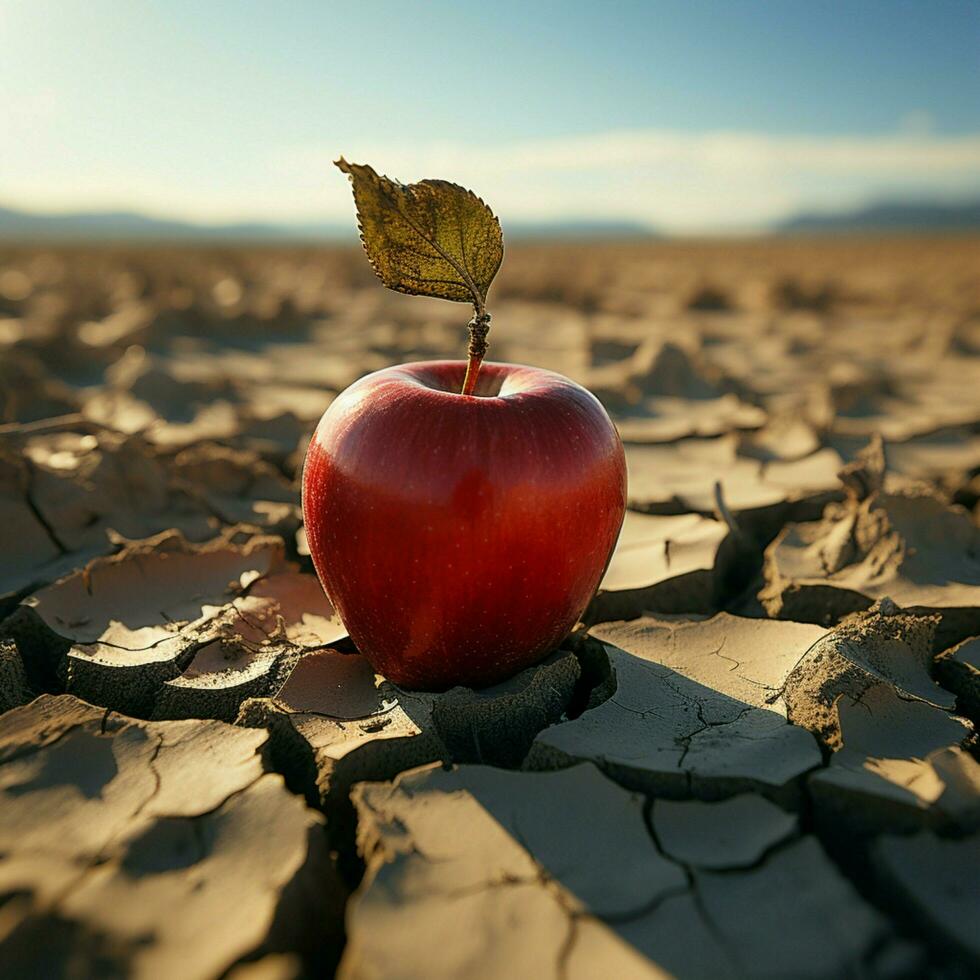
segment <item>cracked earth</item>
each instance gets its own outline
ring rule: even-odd
[[[980,971],[980,769],[976,731],[980,711],[980,246],[963,240],[514,246],[495,290],[491,357],[549,367],[588,385],[604,402],[627,444],[630,510],[603,583],[575,631],[541,663],[492,688],[421,695],[377,677],[353,645],[313,575],[300,517],[298,480],[307,438],[332,397],[362,374],[398,361],[459,355],[465,320],[451,304],[397,298],[378,286],[355,249],[0,249],[0,973],[5,977],[171,977],[238,980],[402,977],[965,978]]]

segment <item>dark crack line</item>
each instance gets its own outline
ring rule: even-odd
[[[119,829],[118,833],[106,840],[93,857],[81,870],[80,874],[65,886],[63,890],[51,900],[50,907],[54,910],[62,903],[81,885],[88,874],[94,869],[112,860],[112,856],[118,842],[133,832],[133,823],[139,819],[145,809],[158,794],[162,784],[160,776],[154,764],[164,742],[163,736],[159,734],[147,764],[154,778],[154,787],[150,794],[137,807]],[[103,717],[103,725],[110,713],[108,709]],[[75,725],[66,731],[75,731]]]
[[[734,665],[729,669],[729,672],[736,670],[742,665],[738,661],[721,653],[727,641],[727,637],[723,637],[721,643],[718,648],[709,652],[709,656],[714,655]]]
[[[645,719],[654,714],[654,709],[642,710],[631,708],[619,702],[615,697],[611,697],[608,702],[621,710],[641,718]]]
[[[579,916],[570,913],[567,917],[567,930],[558,954],[556,968],[556,973],[558,980],[567,980],[570,960],[578,938],[578,930]]]
[[[727,937],[714,920],[707,908],[698,886],[696,876],[686,865],[684,869],[689,881],[691,897],[696,909],[706,928],[729,958],[736,971],[746,977],[752,977],[752,971],[747,970],[739,954],[729,941]]]
[[[230,606],[248,626],[261,632],[269,639],[271,635],[254,624],[234,605],[235,599],[224,605],[219,607],[217,612],[210,616],[204,616],[192,621],[187,621],[182,625],[162,610],[157,613],[168,626],[177,626],[175,631],[145,646],[139,647],[131,647],[101,639],[85,642],[72,643],[72,647],[103,647],[130,653],[141,653],[153,650],[169,642],[184,640],[201,647],[219,636],[207,637],[208,629],[217,628],[220,632],[221,618]],[[184,651],[177,651],[171,659],[178,659]],[[204,631],[204,638],[198,636],[192,639],[193,634],[199,634]],[[238,634],[244,644],[248,645],[246,638]],[[291,642],[285,639],[284,643]]]
[[[720,721],[710,721],[705,718],[703,712],[703,702],[695,701],[696,712],[701,723],[701,727],[686,735],[675,738],[675,744],[683,744],[683,752],[677,764],[680,769],[692,745],[693,740],[702,733],[713,728],[723,727],[735,724],[752,711],[756,709],[751,706],[747,706],[738,712],[735,717]],[[760,741],[757,736],[745,736],[738,733],[729,733],[730,738],[741,738],[748,741]]]
[[[826,761],[807,772],[803,784],[803,796],[809,815],[808,826],[802,826],[803,833],[810,833],[816,838],[825,857],[871,909],[875,909],[890,926],[889,930],[879,935],[862,954],[860,963],[869,967],[876,956],[892,942],[897,939],[912,943],[929,958],[930,965],[934,968],[937,962],[945,968],[951,963],[960,964],[957,954],[937,942],[935,936],[924,927],[916,911],[906,903],[882,891],[880,878],[870,866],[868,851],[869,839],[844,841],[822,822],[812,820],[819,807],[814,800],[810,777],[830,764]],[[948,969],[942,969],[944,976]]]
[[[686,886],[676,886],[658,894],[645,904],[627,912],[617,913],[610,913],[601,915],[590,913],[590,915],[601,922],[612,926],[625,925],[652,914],[658,910],[661,905],[674,898],[682,897],[688,890]],[[677,864],[672,858],[663,855],[670,863]]]
[[[63,556],[71,554],[72,550],[68,548],[48,521],[33,497],[33,486],[35,475],[33,468],[28,465],[28,485],[24,493],[24,502],[53,544]]]
[[[761,870],[770,858],[796,845],[802,838],[802,834],[798,829],[790,832],[787,836],[776,841],[766,847],[758,858],[748,863],[742,864],[735,864],[724,867],[712,867],[703,869],[712,874],[720,876],[730,876],[734,877],[745,873]]]
[[[439,893],[449,900],[454,901],[476,895],[486,891],[515,887],[539,885],[543,884],[539,875],[529,877],[505,876],[498,879],[485,880],[468,887],[443,892]],[[413,847],[411,852],[423,858],[428,863],[452,863],[447,861],[432,861],[421,854]]]
[[[138,807],[131,816],[131,820],[136,820],[142,815],[147,806],[158,796],[162,786],[162,778],[159,771],[156,766],[156,761],[160,753],[164,746],[164,736],[162,733],[157,736],[157,741],[155,746],[147,763],[147,767],[153,776],[154,780],[154,785],[151,793]]]
[[[745,974],[746,972],[740,960],[724,935],[708,913],[698,889],[694,873],[690,867],[667,854],[656,830],[653,818],[654,799],[649,798],[644,808],[644,821],[649,835],[659,855],[679,868],[687,881],[687,888],[680,891],[679,894],[689,893],[697,911],[707,929],[730,958],[738,972]]]
[[[567,977],[568,966],[578,935],[578,923],[584,919],[590,919],[608,927],[625,924],[652,913],[662,904],[670,899],[685,894],[686,888],[672,888],[654,896],[647,902],[634,909],[619,913],[601,913],[578,908],[569,904],[567,888],[536,858],[520,827],[515,813],[510,822],[510,834],[526,853],[537,869],[537,876],[533,879],[522,879],[506,880],[506,884],[522,883],[539,884],[553,897],[568,917],[569,929],[559,953],[557,973],[560,978]],[[657,849],[665,859],[672,862],[657,845]],[[649,807],[649,800],[644,808]],[[647,819],[648,831],[650,825]]]

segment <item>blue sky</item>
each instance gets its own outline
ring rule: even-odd
[[[0,0],[0,203],[36,209],[130,208],[200,220],[312,220],[350,217],[349,192],[329,161],[341,152],[405,180],[437,175],[472,185],[505,218],[631,217],[679,232],[752,227],[804,207],[840,208],[887,193],[950,197],[980,191],[980,2],[682,0],[678,2],[399,2],[214,2],[98,0]]]

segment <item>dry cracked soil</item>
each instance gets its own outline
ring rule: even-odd
[[[969,238],[514,246],[493,295],[492,357],[550,367],[586,384],[602,399],[625,439],[630,507],[609,569],[581,624],[544,662],[493,688],[420,695],[374,675],[315,581],[303,533],[297,481],[308,436],[332,397],[365,372],[405,360],[458,355],[464,344],[462,307],[387,294],[354,248],[0,248],[0,975],[6,978],[170,977],[237,980],[412,978],[963,978],[980,971],[980,773],[975,726],[980,715],[980,242]]]

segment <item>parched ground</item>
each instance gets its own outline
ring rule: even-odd
[[[965,238],[512,246],[492,295],[491,357],[557,369],[592,388],[611,412],[627,445],[630,507],[613,562],[579,629],[543,663],[492,689],[413,694],[375,675],[353,646],[314,578],[302,530],[297,478],[312,427],[335,395],[363,373],[400,361],[462,354],[467,314],[462,306],[395,295],[381,288],[356,248],[0,248],[0,976],[19,977],[343,978],[967,978],[980,971],[980,777],[975,727],[980,715],[980,241]]]

